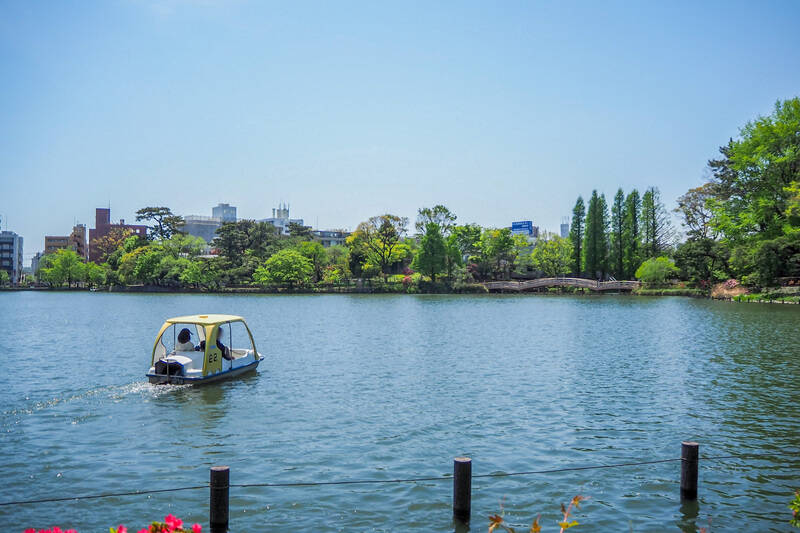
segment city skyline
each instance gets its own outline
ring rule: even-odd
[[[776,100],[797,96],[800,6],[794,2],[631,5],[622,2],[557,4],[509,3],[501,7],[476,3],[385,5],[286,5],[250,2],[119,1],[106,3],[4,4],[0,21],[0,68],[6,75],[0,107],[0,213],[5,227],[25,238],[25,262],[42,247],[45,235],[66,235],[76,222],[91,226],[95,207],[111,207],[114,219],[134,223],[136,209],[161,204],[176,213],[205,215],[219,201],[238,206],[240,218],[265,218],[280,201],[291,203],[293,214],[319,229],[352,228],[368,217],[388,212],[413,219],[419,207],[445,204],[463,221],[498,227],[530,218],[544,230],[556,232],[578,196],[658,186],[669,209],[681,193],[704,182],[706,161],[750,119],[770,113]]]

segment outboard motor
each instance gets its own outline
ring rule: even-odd
[[[167,361],[163,359],[157,361],[155,365],[155,373],[157,374],[169,376],[184,376],[184,366],[180,362],[174,361]]]

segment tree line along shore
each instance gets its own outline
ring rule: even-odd
[[[408,218],[386,213],[374,216],[360,223],[343,245],[324,248],[307,226],[291,225],[287,236],[268,223],[244,220],[222,224],[212,242],[212,255],[204,240],[182,233],[182,219],[166,207],[144,207],[137,212],[137,220],[149,224],[146,238],[119,229],[89,244],[101,253],[97,262],[85,262],[73,250],[60,250],[42,257],[34,284],[53,288],[146,286],[160,290],[248,291],[299,290],[305,292],[485,292],[484,282],[520,278],[570,276],[597,279],[636,279],[644,282],[640,293],[689,293],[748,300],[796,298],[800,285],[800,98],[778,101],[772,113],[747,122],[708,162],[708,181],[678,197],[674,211],[680,220],[682,232],[677,230],[656,186],[647,187],[643,192],[618,189],[610,201],[596,190],[575,201],[568,238],[545,232],[534,241],[507,228],[484,227],[472,223],[460,224],[456,215],[444,205],[420,208],[411,228]],[[0,270],[0,286],[8,282]]]

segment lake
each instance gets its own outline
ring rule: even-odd
[[[800,456],[777,454],[800,449],[799,306],[731,303],[692,299],[619,296],[471,295],[229,295],[56,292],[0,292],[2,433],[0,502],[206,485],[211,465],[230,465],[232,484],[383,480],[451,476],[454,456],[471,456],[474,476],[678,458],[682,439],[700,442],[699,502],[682,504],[679,498],[680,463],[473,479],[472,531],[486,531],[489,515],[504,511],[507,521],[526,530],[538,513],[545,531],[558,531],[559,505],[579,493],[590,498],[575,515],[584,531],[692,531],[711,522],[715,530],[787,531],[791,512],[786,508],[800,482]],[[412,483],[231,488],[231,531],[452,531],[452,481],[445,479]],[[242,379],[196,387],[151,386],[144,377],[158,328],[167,317],[202,313],[228,313],[244,316],[265,359],[256,373]],[[92,533],[124,522],[133,531],[169,513],[207,526],[208,489],[0,507],[2,532],[57,525]],[[763,454],[764,456],[702,461],[703,456]]]

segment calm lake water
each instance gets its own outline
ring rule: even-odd
[[[2,502],[201,485],[207,483],[210,465],[231,465],[231,483],[287,483],[445,476],[452,474],[453,456],[471,456],[475,475],[677,458],[682,440],[699,440],[701,457],[800,450],[799,306],[725,303],[689,299],[600,296],[161,295],[0,292],[0,359]],[[488,516],[504,509],[508,522],[525,527],[541,512],[545,531],[557,530],[558,506],[578,493],[590,497],[574,517],[589,531],[690,531],[711,521],[715,531],[787,531],[793,490],[800,487],[800,456],[788,456],[701,461],[699,503],[682,505],[679,499],[680,463],[473,480],[473,531],[486,531]],[[231,531],[451,531],[452,483],[447,480],[414,483],[231,489]],[[144,378],[156,332],[166,317],[211,312],[245,316],[264,359],[257,373],[243,379],[197,387],[150,386]],[[21,531],[25,527],[77,527],[80,533],[102,531],[121,522],[135,529],[168,513],[207,525],[208,489],[158,494],[0,507],[0,531]]]

